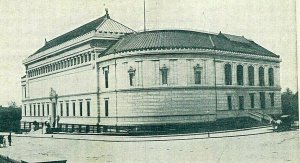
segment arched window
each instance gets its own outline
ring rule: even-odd
[[[253,66],[249,66],[248,69],[248,76],[249,84],[250,86],[254,86],[254,67]]]
[[[269,86],[274,86],[274,72],[273,68],[269,68],[268,71],[269,82]]]
[[[237,84],[239,85],[243,85],[243,66],[242,65],[238,65],[237,68]]]
[[[259,86],[264,86],[265,85],[264,76],[264,68],[263,67],[259,67]]]
[[[225,85],[232,85],[232,69],[230,64],[226,64],[225,67]]]

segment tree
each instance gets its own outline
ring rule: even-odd
[[[291,115],[296,118],[299,119],[298,116],[299,115],[298,108],[298,93],[297,91],[294,95],[293,93],[288,87],[285,92],[283,92],[281,96],[282,104],[282,110],[283,114],[287,114]]]

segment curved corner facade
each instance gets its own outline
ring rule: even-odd
[[[279,60],[254,56],[250,58],[243,57],[239,54],[233,53],[228,53],[212,50],[196,50],[186,49],[180,50],[168,50],[138,51],[115,54],[102,57],[98,63],[99,74],[100,98],[100,120],[102,124],[129,125],[134,125],[180,123],[190,123],[212,121],[223,118],[242,117],[248,116],[248,111],[263,111],[268,114],[281,114],[281,101],[279,75]],[[226,67],[230,67],[229,71]]]
[[[26,129],[31,128],[33,121],[39,122],[41,126],[46,121],[50,122],[53,127],[59,127],[71,132],[99,132],[99,128],[109,126],[118,126],[122,127],[133,126],[175,124],[198,123],[233,117],[247,117],[249,112],[257,111],[269,114],[281,114],[280,77],[280,61],[279,57],[251,41],[243,37],[224,34],[210,34],[188,31],[152,31],[137,33],[129,28],[111,19],[107,15],[92,22],[93,26],[88,23],[78,28],[93,28],[79,36],[72,35],[72,31],[48,42],[34,54],[23,61],[26,68],[26,74],[22,79],[23,102],[21,128]]]

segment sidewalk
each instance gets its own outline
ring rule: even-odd
[[[210,133],[210,139],[207,133],[183,134],[174,135],[124,136],[98,135],[78,135],[56,134],[52,135],[32,134],[13,134],[12,146],[4,148],[0,148],[1,155],[7,156],[16,160],[26,160],[34,158],[41,160],[50,160],[48,159],[65,160],[76,163],[87,162],[178,162],[181,160],[190,160],[191,157],[198,162],[206,162],[209,160],[214,163],[229,162],[265,162],[267,159],[270,162],[284,162],[288,161],[295,162],[299,159],[299,148],[298,144],[299,137],[298,130],[294,131],[280,132],[273,132],[271,127],[259,128],[250,130],[222,132],[214,133]],[[235,157],[238,152],[240,157]]]
[[[156,141],[167,141],[178,140],[201,139],[205,139],[209,138],[207,132],[205,133],[201,133],[181,134],[159,135],[137,136],[125,136],[107,135],[91,134],[87,135],[79,134],[39,134],[35,133],[21,134],[14,134],[11,136],[16,137],[41,138],[51,139],[55,139],[78,140],[95,141],[112,142],[133,142]],[[224,131],[212,132],[209,134],[210,138],[236,137],[239,136],[255,135],[273,132],[271,127],[264,127],[262,128],[256,128],[244,130],[232,130]],[[3,135],[3,133],[0,133],[1,134]]]

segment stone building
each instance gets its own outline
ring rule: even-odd
[[[46,121],[51,122],[52,127],[59,127],[69,131],[98,131],[111,126],[115,127],[172,124],[197,123],[235,117],[248,117],[250,112],[261,112],[273,115],[281,113],[280,78],[280,57],[245,37],[219,33],[211,33],[183,30],[160,30],[137,32],[115,21],[107,14],[74,30],[46,42],[44,46],[28,57],[23,63],[26,68],[26,74],[22,79],[23,101],[21,128],[30,128],[32,122],[42,123]]]

